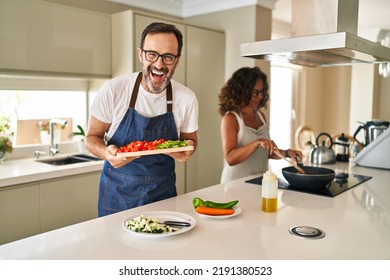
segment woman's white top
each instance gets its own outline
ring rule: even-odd
[[[247,176],[266,172],[268,169],[268,157],[269,151],[265,149],[256,149],[247,160],[239,164],[231,166],[224,159],[224,167],[222,173],[221,179],[221,183],[223,183],[240,178]],[[267,124],[262,115],[259,111],[257,112],[259,117],[264,124],[257,129],[254,129],[245,125],[241,115],[240,115],[232,111],[225,114],[233,113],[235,115],[239,125],[239,131],[237,135],[237,147],[241,147],[261,138],[266,139],[270,139],[269,129]]]

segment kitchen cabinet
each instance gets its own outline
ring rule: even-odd
[[[39,200],[39,182],[33,182],[14,186],[0,188],[0,244],[1,244],[13,241],[40,233],[40,223]]]
[[[0,39],[1,43],[0,62],[0,70],[7,73],[40,74],[46,73],[62,75],[73,74],[79,76],[84,75],[88,76],[109,77],[111,73],[110,15],[72,8],[41,1],[19,0],[1,0],[0,19]]]
[[[97,211],[98,191],[99,182],[101,171],[47,180],[40,182],[40,205],[41,227],[41,231],[44,232],[95,218],[98,217]]]
[[[220,126],[221,118],[218,112],[218,95],[224,83],[225,37],[224,33],[212,30],[191,26],[187,26],[187,34],[186,51],[187,55],[186,72],[186,85],[196,93],[199,104],[199,117],[198,146],[196,152],[187,164],[187,191],[192,191],[219,183],[223,167],[223,154],[220,133]]]
[[[81,174],[67,176],[0,188],[0,244],[6,243],[41,233],[62,227],[78,223],[98,217],[97,210],[97,206],[99,182],[101,171],[94,171]]]

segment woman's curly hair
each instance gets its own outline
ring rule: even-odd
[[[238,113],[240,109],[248,105],[252,97],[252,92],[258,79],[262,79],[264,88],[268,89],[267,77],[265,73],[261,71],[259,67],[243,67],[234,72],[232,76],[222,88],[220,93],[218,97],[219,113],[223,116],[226,112],[230,111],[234,111]],[[267,108],[266,104],[269,99],[269,95],[267,90],[263,95],[263,97],[260,102],[258,108],[262,107]]]

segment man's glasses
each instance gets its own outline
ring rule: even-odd
[[[143,49],[141,50],[145,53],[145,57],[147,61],[151,62],[155,62],[161,57],[164,64],[169,65],[171,65],[175,63],[178,57],[178,55],[170,54],[171,53],[160,54],[154,51],[148,50],[143,50]]]
[[[260,94],[264,95],[267,91],[268,90],[267,86],[266,87],[265,84],[261,90],[253,89],[252,92],[252,96],[255,97],[259,95]]]

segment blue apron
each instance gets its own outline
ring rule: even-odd
[[[115,168],[106,160],[104,164],[100,180],[99,190],[98,211],[99,217],[125,210],[150,203],[172,197],[177,195],[175,181],[176,183],[175,164],[174,159],[166,155],[159,154],[153,155],[143,156],[120,168]],[[148,141],[152,141],[160,139],[171,140],[178,140],[178,135],[172,111],[172,88],[170,82],[167,87],[167,113],[150,118],[138,114],[135,108],[135,103],[138,95],[138,91],[142,77],[142,73],[139,73],[135,84],[133,90],[129,108],[113,136],[109,141],[108,145],[113,144],[118,147],[122,147],[131,142],[140,140]]]

